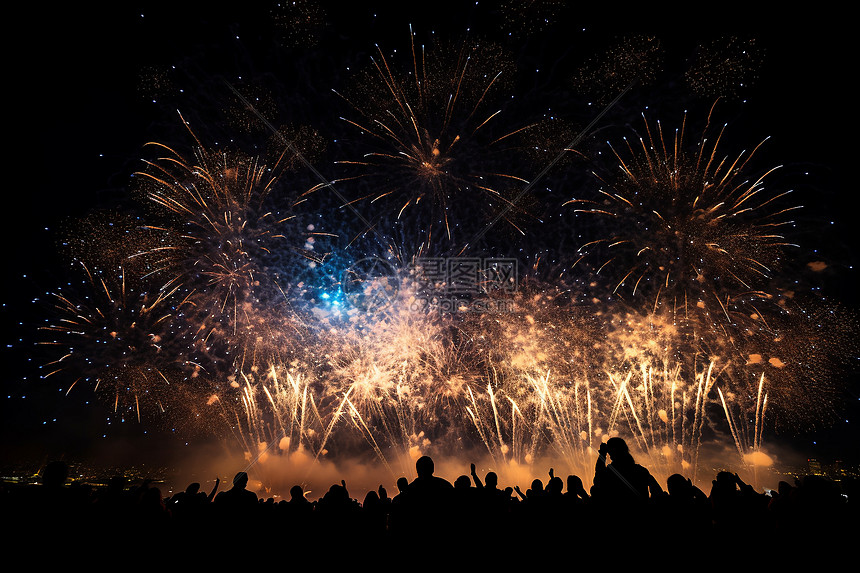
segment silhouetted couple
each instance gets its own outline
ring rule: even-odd
[[[657,481],[646,468],[636,463],[630,453],[626,443],[622,438],[614,437],[600,445],[598,459],[596,463],[592,489],[592,496],[595,502],[604,505],[624,507],[634,507],[646,504],[651,499],[663,494],[663,490]],[[606,456],[610,457],[611,463],[606,465]]]

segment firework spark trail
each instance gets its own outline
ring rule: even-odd
[[[536,393],[540,404],[539,418],[546,420],[551,432],[552,439],[548,440],[564,459],[573,460],[577,458],[575,445],[580,433],[573,428],[566,405],[561,403],[564,398],[560,392],[553,392],[549,385],[550,372],[547,372],[543,377],[529,377],[529,381]]]
[[[349,407],[351,415],[351,419],[355,425],[361,429],[363,435],[367,441],[372,447],[379,459],[393,476],[397,475],[390,466],[385,456],[375,438],[375,434],[368,426],[361,414],[352,402],[345,397],[345,401]]]
[[[694,420],[693,433],[690,437],[690,441],[694,446],[694,475],[698,467],[698,458],[701,432],[705,422],[705,410],[707,402],[707,398],[716,381],[716,377],[712,376],[715,363],[711,361],[705,373],[698,375],[696,401],[694,404]]]
[[[740,437],[738,431],[737,424],[726,403],[722,389],[718,388],[718,393],[724,410],[731,434],[738,452],[743,456],[744,449],[740,441]]]
[[[637,441],[640,451],[650,457],[652,466],[662,472],[685,471],[697,467],[698,446],[701,440],[701,422],[706,416],[707,400],[694,404],[685,399],[678,405],[674,402],[679,382],[676,377],[680,372],[680,368],[664,369],[665,375],[650,365],[643,364],[618,378],[611,373],[606,374],[613,391],[602,393],[597,409],[606,408],[607,415],[599,423],[606,431],[599,431],[595,425],[595,405],[590,385],[580,380],[568,387],[546,373],[539,376],[523,375],[525,384],[518,389],[527,393],[517,401],[507,395],[511,416],[503,416],[499,409],[500,401],[491,383],[484,394],[477,394],[469,387],[469,404],[465,409],[488,452],[499,465],[531,463],[546,455],[565,463],[574,472],[588,472],[593,460],[592,440],[602,436],[625,435]],[[706,396],[714,382],[706,370],[698,374],[699,391]],[[633,388],[636,371],[642,377]],[[619,417],[628,420],[623,426],[618,423]],[[524,432],[519,431],[518,424],[525,424]],[[481,406],[480,401],[486,402],[486,408]]]
[[[588,429],[587,434],[583,435],[582,430],[579,435],[583,438],[582,442],[585,446],[585,451],[582,452],[583,458],[587,452],[590,453],[591,445],[591,437],[595,435],[593,427],[592,406],[592,396],[590,388],[585,384],[586,389],[587,407],[585,413]],[[575,388],[577,392],[576,399],[577,409],[580,405],[578,394],[579,385],[576,385]],[[578,408],[577,413],[578,419],[582,420],[582,413]]]
[[[762,433],[763,429],[765,412],[767,407],[767,395],[766,393],[762,396],[765,378],[764,374],[761,375],[757,397],[757,401],[755,413],[755,432],[753,445],[756,450],[760,450],[761,448]]]
[[[491,384],[487,384],[487,392],[493,412],[493,419],[495,423],[496,435],[499,440],[499,449],[503,455],[507,452],[507,448],[502,438],[502,434],[500,426],[498,409],[496,405],[496,397]]]
[[[275,420],[281,424],[280,435],[287,438],[287,446],[292,445],[298,438],[300,446],[302,439],[310,428],[306,425],[309,412],[308,393],[308,382],[302,383],[300,377],[287,373],[287,379],[288,385],[284,388],[280,383],[274,364],[270,372],[270,377],[273,382],[273,389],[271,393],[265,385],[263,388],[273,409]],[[285,395],[288,399],[286,404],[276,403],[275,396],[282,400]],[[317,414],[316,422],[321,422],[317,413],[314,409],[312,413]],[[285,422],[289,423],[289,427],[285,427]]]
[[[473,424],[478,432],[481,439],[491,453],[492,454],[492,448],[483,428],[483,424],[479,421],[478,412],[479,412],[476,397],[470,385],[467,389],[471,402],[471,406],[466,406],[465,410],[469,416]]]
[[[763,373],[759,380],[755,403],[752,410],[753,424],[751,431],[745,417],[751,413],[744,411],[744,403],[737,400],[733,403],[741,409],[738,415],[734,414],[722,391],[718,387],[718,392],[733,440],[740,456],[746,463],[751,455],[761,451],[762,431],[767,404],[767,394],[764,390],[765,380]]]
[[[502,464],[506,463],[510,449],[505,442],[504,434],[502,433],[501,420],[499,414],[499,409],[496,403],[496,394],[491,383],[487,383],[487,396],[493,411],[493,423],[496,430],[496,440],[498,440],[498,450],[501,455]],[[517,419],[517,415],[522,415],[516,402],[509,398],[511,403],[511,426],[512,424],[511,435],[513,439],[516,435],[516,429],[514,425]],[[468,389],[476,412],[478,411],[474,395],[471,388]],[[484,437],[484,441],[491,450],[490,445]]]

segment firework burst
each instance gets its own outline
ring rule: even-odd
[[[744,170],[757,148],[732,159],[721,155],[718,148],[722,130],[712,144],[707,138],[707,128],[692,152],[686,149],[684,125],[669,138],[659,122],[653,127],[646,123],[647,133],[634,144],[626,140],[626,154],[613,148],[621,172],[612,181],[598,176],[603,185],[598,198],[569,200],[579,211],[605,220],[610,233],[579,248],[579,263],[590,264],[598,280],[604,280],[612,294],[630,301],[644,300],[653,313],[664,307],[681,321],[689,321],[708,331],[719,330],[722,323],[742,332],[750,316],[762,314],[758,307],[777,300],[777,294],[769,291],[769,281],[779,268],[790,245],[780,230],[791,222],[788,218],[794,207],[782,207],[782,200],[789,192],[771,193],[764,187],[765,174],[748,180]]]
[[[458,322],[455,317],[423,308],[418,301],[419,291],[413,273],[403,272],[395,301],[377,313],[351,313],[338,331],[327,355],[330,369],[327,391],[337,396],[347,396],[355,414],[369,427],[373,427],[378,440],[400,452],[416,451],[431,441],[450,439],[448,432],[458,424],[466,387],[474,375],[475,369],[469,343],[459,335]]]
[[[121,267],[116,275],[104,272],[94,272],[82,264],[87,277],[88,294],[79,301],[71,295],[55,293],[56,322],[42,329],[54,337],[42,344],[63,348],[63,355],[44,367],[50,371],[42,377],[47,377],[62,371],[72,372],[77,377],[69,386],[67,394],[81,381],[92,383],[94,391],[101,396],[107,396],[113,403],[114,411],[133,410],[140,421],[142,401],[145,406],[156,406],[162,413],[165,408],[163,404],[170,382],[168,375],[172,376],[178,372],[176,360],[164,360],[169,342],[168,326],[171,316],[169,301],[174,292],[166,292],[153,296],[135,289]]]
[[[605,103],[609,101],[633,82],[645,85],[652,83],[661,67],[663,55],[659,39],[648,36],[636,36],[622,39],[603,54],[590,59],[579,69],[571,80],[571,84],[574,89],[595,98],[598,102]]]
[[[232,346],[264,336],[272,308],[284,300],[285,294],[280,275],[299,260],[315,259],[315,252],[289,241],[285,232],[292,215],[284,215],[269,204],[268,198],[280,178],[280,160],[271,168],[240,153],[209,151],[199,146],[193,161],[164,146],[154,143],[170,155],[147,163],[149,169],[138,174],[149,201],[163,211],[165,224],[145,226],[160,239],[158,246],[140,252],[134,256],[146,259],[153,270],[150,276],[162,278],[158,290],[181,287],[187,307],[183,313],[187,334],[201,350],[209,351],[220,342]],[[288,148],[283,151],[280,159],[287,156]]]
[[[430,236],[441,231],[451,241],[462,221],[454,213],[473,215],[480,213],[490,216],[510,204],[511,189],[524,187],[528,182],[520,175],[511,172],[512,164],[504,159],[529,126],[509,131],[499,130],[500,99],[512,76],[513,64],[498,47],[487,43],[465,43],[455,50],[437,45],[433,51],[417,45],[411,34],[411,70],[405,73],[398,70],[380,49],[372,69],[359,81],[355,96],[343,96],[359,117],[345,120],[360,131],[371,150],[364,152],[360,159],[344,160],[339,163],[355,170],[355,174],[342,179],[368,191],[359,197],[381,206],[382,212],[400,219],[413,211],[419,212],[417,223]]]
[[[699,95],[709,97],[739,98],[740,94],[755,83],[764,60],[764,51],[755,39],[744,39],[733,36],[728,36],[712,42],[698,46],[696,59],[685,74],[685,80],[692,90]]]

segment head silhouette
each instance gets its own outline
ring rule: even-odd
[[[554,495],[561,494],[563,489],[564,483],[560,477],[556,476],[550,479],[545,489],[548,494]]]
[[[434,470],[434,463],[432,459],[428,456],[423,456],[417,460],[416,465],[416,471],[419,478],[428,478],[433,476]]]
[[[345,503],[349,502],[349,495],[347,490],[342,484],[333,484],[324,496],[324,501],[339,503]]]
[[[290,489],[291,500],[296,500],[298,501],[304,499],[304,492],[302,486],[298,485],[293,485]]]
[[[488,472],[485,479],[486,483],[486,486],[493,489],[497,488],[498,482],[498,475],[494,472]]]
[[[398,489],[401,493],[405,492],[408,487],[409,483],[409,480],[405,477],[401,477],[397,479],[396,485]]]
[[[362,505],[365,509],[373,509],[378,508],[381,502],[378,494],[375,490],[371,490],[367,492]]]
[[[62,461],[52,461],[45,466],[41,473],[41,480],[44,485],[48,487],[57,488],[61,487],[65,482],[68,476],[68,467],[66,463]]]
[[[234,477],[232,482],[234,488],[241,489],[245,489],[247,485],[248,481],[248,476],[246,472],[240,470]]]
[[[737,491],[737,483],[735,475],[733,473],[726,471],[719,471],[713,483],[717,489],[723,492],[727,492],[732,493]]]
[[[634,463],[632,456],[630,455],[628,446],[622,437],[612,437],[606,443],[607,451],[613,463],[621,464]]]
[[[471,486],[471,479],[465,475],[461,475],[455,480],[454,485],[455,489],[469,489]]]
[[[667,488],[670,496],[682,496],[687,494],[688,490],[688,481],[683,475],[675,473],[667,478]]]
[[[607,449],[612,457],[620,453],[629,453],[629,449],[626,443],[623,438],[617,437],[612,437],[607,442]]]

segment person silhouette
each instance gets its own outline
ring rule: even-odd
[[[569,503],[576,504],[584,503],[589,500],[589,496],[585,489],[581,478],[576,475],[567,475],[567,492],[564,494]]]
[[[657,481],[647,469],[635,462],[625,441],[617,436],[600,445],[598,459],[596,463],[592,491],[592,495],[597,502],[618,505],[642,504],[655,497],[663,494],[663,490]],[[612,462],[607,466],[606,462],[607,455]]]
[[[433,460],[428,456],[423,456],[416,461],[416,470],[417,476],[407,487],[406,508],[412,528],[429,537],[438,537],[441,533],[443,525],[449,517],[454,495],[454,487],[450,482],[443,478],[434,475],[435,468]]]
[[[423,456],[416,461],[416,472],[418,477],[409,484],[408,491],[410,496],[418,498],[422,497],[427,499],[443,497],[448,494],[453,490],[453,485],[448,481],[443,478],[434,475],[435,467],[433,460],[428,456]]]
[[[215,497],[214,502],[224,515],[233,518],[240,514],[246,514],[254,511],[258,503],[258,498],[253,492],[246,489],[248,482],[248,476],[246,472],[240,471],[234,477],[232,481],[233,485],[229,490],[223,491]]]

